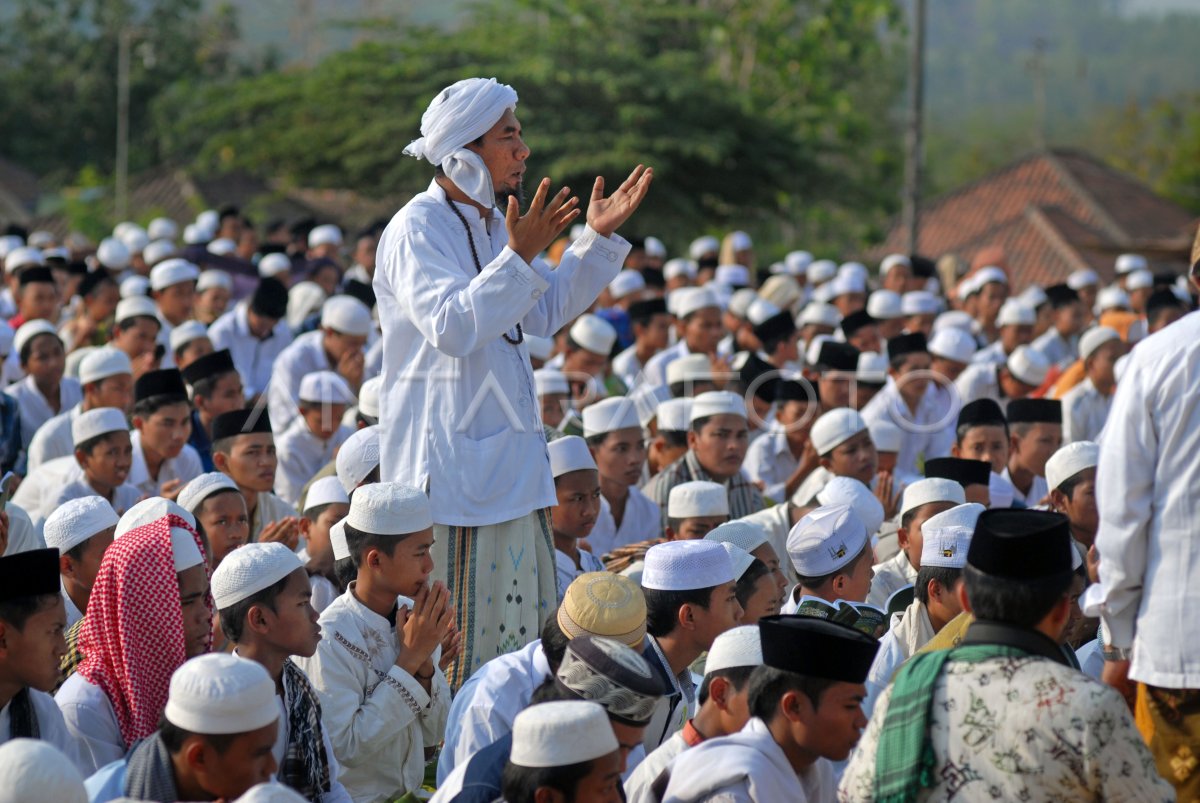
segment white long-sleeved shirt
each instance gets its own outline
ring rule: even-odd
[[[33,437],[27,449],[27,474],[32,472],[50,460],[73,455],[74,445],[71,429],[72,422],[82,411],[82,402],[55,416],[40,427]]]
[[[278,355],[272,370],[268,391],[268,409],[273,429],[282,433],[298,416],[298,404],[300,384],[306,375],[322,371],[336,371],[336,366],[331,365],[324,347],[324,331],[318,330],[302,334],[294,339],[291,344]]]
[[[605,572],[605,567],[603,561],[585,549],[579,549],[580,565],[576,566],[574,560],[566,554],[556,549],[555,554],[556,578],[556,587],[559,604],[564,599],[567,588],[580,574],[592,572]]]
[[[296,663],[305,671],[321,699],[323,722],[342,770],[340,780],[355,803],[395,798],[421,786],[424,773],[424,748],[436,745],[442,738],[451,693],[443,673],[435,667],[430,694],[413,677],[395,665],[400,653],[398,628],[357,600],[351,587],[325,610],[319,619],[323,636],[312,658],[296,657]]]
[[[148,466],[141,443],[142,437],[141,432],[135,429],[131,432],[132,460],[126,483],[135,487],[146,497],[159,496],[163,485],[174,480],[180,480],[184,486],[204,472],[200,456],[192,446],[185,444],[179,455],[163,460],[156,478],[150,476]]]
[[[69,377],[63,377],[60,383],[59,396],[59,410],[55,410],[37,387],[32,376],[27,376],[19,382],[3,390],[17,402],[21,426],[22,446],[28,448],[37,430],[60,412],[65,412],[82,401],[82,390],[78,381]]]
[[[1007,405],[1007,400],[1000,389],[997,373],[998,364],[993,363],[969,364],[954,382],[963,405],[982,398],[990,398],[998,402],[1003,410]]]
[[[266,339],[260,340],[251,333],[247,317],[248,302],[243,301],[219,318],[209,327],[208,335],[216,350],[228,349],[242,381],[246,397],[250,398],[267,389],[271,379],[273,366],[277,357],[292,341],[292,333],[285,320],[279,320]]]
[[[1055,327],[1051,327],[1031,343],[1031,347],[1040,352],[1053,366],[1064,367],[1075,361],[1077,353],[1077,338],[1066,339]]]
[[[88,776],[105,766],[124,757],[127,747],[124,742],[114,708],[108,696],[101,687],[88,681],[76,672],[65,681],[54,698],[62,714],[67,731],[76,744],[78,760],[77,765],[83,775]]]
[[[39,739],[55,746],[67,756],[76,767],[81,769],[76,739],[68,730],[62,714],[53,697],[32,687],[29,691],[32,708],[37,721]],[[11,718],[11,700],[0,708],[0,744],[4,744],[10,738]]]
[[[637,357],[637,347],[635,343],[619,353],[612,361],[612,369],[614,374],[619,377],[626,386],[631,389],[635,387],[643,369],[643,365]]]
[[[646,756],[631,773],[624,786],[627,803],[659,803],[653,791],[653,785],[665,769],[682,753],[689,748],[681,731],[674,734],[665,742]]]
[[[602,496],[600,503],[600,512],[587,540],[593,555],[600,557],[621,546],[661,537],[662,531],[660,507],[636,487],[630,486],[624,514],[620,527],[616,526],[608,500]]]
[[[354,431],[342,425],[329,440],[322,440],[313,434],[304,418],[298,415],[287,428],[275,438],[278,459],[275,482],[275,489],[279,497],[293,506],[298,506],[304,486],[326,465],[333,460],[337,450]]]
[[[799,461],[792,453],[785,434],[781,432],[770,432],[764,434],[749,445],[743,466],[752,481],[764,483],[763,494],[775,502],[786,501],[786,481],[798,467]]]
[[[1089,378],[1085,378],[1062,397],[1062,441],[1064,445],[1080,440],[1098,441],[1106,423],[1113,401],[1113,396],[1100,393]]]
[[[895,382],[889,377],[885,386],[860,412],[867,423],[888,422],[899,428],[902,434],[901,445],[896,461],[895,473],[906,478],[924,476],[920,468],[924,460],[948,456],[953,438],[944,438],[945,429],[954,429],[957,419],[957,410],[952,416],[939,408],[932,384],[927,387],[914,413],[902,398]]]
[[[1000,476],[1012,487],[1014,501],[1028,508],[1036,507],[1049,493],[1048,483],[1043,476],[1034,476],[1028,493],[1022,493],[1012,481],[1009,469],[1006,467]]]
[[[1200,499],[1194,491],[1200,484],[1200,402],[1198,367],[1200,360],[1200,316],[1192,313],[1137,345],[1118,388],[1101,443],[1096,495],[1101,519],[1095,545],[1101,555],[1099,587],[1095,594],[1109,645],[1134,649],[1129,677],[1146,684],[1175,689],[1200,689],[1200,639],[1187,637],[1200,596],[1200,554],[1196,550],[1195,522],[1200,519]]]
[[[434,522],[459,526],[480,526],[510,521],[555,504],[554,487],[527,346],[508,343],[503,336],[515,337],[518,321],[527,334],[550,337],[589,306],[620,269],[631,245],[617,235],[607,239],[589,228],[567,249],[555,270],[538,258],[530,265],[508,246],[504,218],[494,212],[485,222],[471,205],[455,204],[469,226],[482,271],[477,273],[466,229],[436,181],[399,211],[380,237],[374,281],[384,342],[381,400],[381,479],[428,489]],[[473,480],[461,481],[468,470]]]
[[[910,562],[906,553],[901,550],[887,560],[873,567],[874,575],[866,603],[881,609],[886,609],[888,599],[897,591],[916,582],[917,571]]]
[[[687,356],[691,353],[685,342],[682,340],[653,356],[644,367],[642,373],[642,382],[654,387],[667,385],[666,369],[670,363],[681,357]]]

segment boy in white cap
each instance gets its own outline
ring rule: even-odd
[[[72,434],[75,445],[75,456],[80,472],[69,475],[72,479],[54,495],[49,496],[50,503],[34,516],[34,524],[40,531],[49,514],[69,500],[89,496],[99,496],[106,499],[120,517],[144,496],[141,491],[127,482],[132,462],[132,448],[128,426],[123,412],[114,408],[99,408],[79,415],[72,423]]]
[[[20,417],[22,446],[27,448],[37,430],[55,416],[72,408],[82,400],[82,391],[78,380],[64,376],[65,354],[63,343],[54,326],[48,321],[39,319],[27,322],[17,329],[13,345],[14,352],[18,357],[20,366],[25,375],[21,381],[6,388],[4,392],[16,401]]]
[[[171,331],[169,339],[169,349],[174,366],[181,370],[189,365],[197,359],[213,352],[214,348],[207,334],[207,327],[199,321],[193,319],[185,322]]]
[[[85,781],[90,801],[100,803],[122,799],[169,802],[205,799],[234,799],[256,785],[268,781],[278,766],[272,750],[281,725],[274,684],[264,667],[253,661],[220,652],[197,657],[183,664],[171,677],[169,694],[160,729],[133,746],[128,756],[103,767]]]
[[[549,433],[581,434],[576,414],[571,406],[571,388],[566,376],[559,370],[552,368],[543,368],[533,371],[534,382],[543,424]]]
[[[916,582],[923,546],[922,528],[925,521],[934,516],[966,501],[963,487],[958,482],[941,478],[927,478],[914,482],[905,489],[900,510],[900,524],[897,534],[899,550],[895,556],[873,567],[874,576],[866,602],[876,607],[885,608],[888,600],[895,592]]]
[[[126,353],[131,362],[135,379],[155,366],[158,360],[156,353],[157,341],[162,324],[158,316],[158,310],[153,301],[145,297],[135,297],[120,300],[115,311],[115,321],[110,345]]]
[[[1037,390],[1045,380],[1051,366],[1047,359],[1039,352],[1029,346],[1019,346],[1009,355],[1004,363],[972,363],[954,382],[964,404],[983,398],[990,398],[998,402],[1004,410],[1011,400],[1025,398]]]
[[[1045,469],[1047,485],[1050,491],[1050,502],[1053,509],[1067,516],[1069,520],[1072,537],[1082,557],[1086,557],[1088,549],[1094,544],[1099,527],[1099,516],[1096,495],[1096,470],[1099,460],[1100,448],[1097,443],[1090,441],[1076,441],[1062,447],[1047,461]]]
[[[677,485],[671,490],[667,506],[667,526],[664,533],[667,540],[703,540],[712,530],[729,521],[729,507],[728,496],[723,486],[717,483],[702,481],[692,481]]]
[[[654,437],[650,443],[647,454],[647,467],[650,477],[654,477],[664,469],[683,457],[687,453],[691,410],[693,402],[692,398],[673,398],[661,402],[656,409]]]
[[[789,534],[787,546],[789,556],[799,580],[788,596],[782,608],[783,614],[794,614],[809,601],[816,603],[816,610],[823,610],[843,600],[851,603],[865,601],[871,587],[873,554],[866,527],[849,506],[840,504],[819,507],[809,513],[794,526]]]
[[[617,339],[617,331],[608,321],[594,314],[584,314],[578,318],[568,331],[566,341],[566,348],[556,367],[562,371],[578,392],[572,394],[581,398],[585,393],[588,380],[595,377],[603,382],[609,395],[622,395],[628,390],[622,380],[609,372],[609,358]]]
[[[278,459],[269,414],[254,408],[246,408],[218,415],[213,422],[213,456],[216,469],[232,478],[242,493],[250,519],[250,541],[281,541],[294,549],[299,543],[299,521],[295,509],[273,493]]]
[[[62,579],[62,594],[67,615],[65,627],[69,628],[82,618],[104,551],[112,544],[118,518],[110,503],[98,496],[90,496],[68,501],[50,514],[45,523],[43,533],[47,546],[59,550],[59,568]]]
[[[92,351],[80,363],[79,379],[83,394],[81,403],[47,421],[34,435],[27,451],[27,471],[32,472],[50,460],[71,455],[74,450],[71,435],[71,422],[81,413],[95,408],[112,407],[127,412],[132,408],[134,386],[131,363],[125,353],[113,348],[100,348]]]
[[[676,541],[654,546],[647,551],[641,583],[646,598],[647,622],[651,651],[645,655],[670,691],[660,702],[644,736],[645,751],[651,752],[681,729],[696,710],[696,690],[690,666],[705,651],[709,649],[717,636],[739,624],[742,614],[736,595],[736,581],[731,560],[723,545],[708,541]]]
[[[742,466],[748,446],[748,433],[746,403],[740,395],[725,391],[712,391],[693,398],[688,437],[689,451],[673,464],[665,468],[648,483],[644,492],[661,507],[664,528],[668,525],[666,508],[672,488],[682,483],[697,480],[716,482],[724,486],[728,495],[729,515],[736,519],[760,510],[764,507],[761,491],[751,483]]]
[[[632,301],[627,308],[634,336],[634,343],[616,356],[612,362],[614,373],[631,389],[638,384],[643,368],[654,355],[669,347],[673,318],[662,297]]]
[[[233,293],[233,281],[231,275],[224,270],[208,269],[201,273],[197,283],[194,311],[196,321],[207,326],[214,322],[226,312]]]
[[[299,335],[277,358],[273,368],[269,389],[269,412],[273,421],[288,422],[295,415],[302,381],[307,375],[321,371],[333,371],[339,374],[354,392],[362,385],[365,360],[364,348],[374,328],[371,311],[363,302],[349,296],[334,296],[322,306],[320,330]]]
[[[131,436],[132,458],[128,481],[146,497],[162,495],[168,498],[175,498],[184,485],[204,472],[198,453],[187,443],[190,436],[192,411],[183,377],[175,367],[145,373],[135,381],[132,423],[134,430]]]
[[[1068,284],[1055,284],[1046,289],[1045,294],[1052,312],[1052,325],[1041,335],[1032,341],[1032,347],[1041,352],[1052,365],[1064,368],[1074,361],[1077,355],[1077,344],[1078,336],[1085,324],[1088,315],[1079,293]]]
[[[422,785],[426,749],[441,741],[451,692],[438,663],[452,660],[458,645],[447,588],[440,582],[427,585],[434,565],[429,553],[433,541],[432,518],[428,498],[420,491],[394,483],[375,483],[356,490],[345,526],[346,541],[357,570],[357,580],[319,617],[323,637],[314,655],[297,661],[319,693],[326,728],[344,772],[341,781],[351,796],[358,799],[395,798]],[[446,645],[439,658],[438,647]]]
[[[305,546],[298,555],[308,571],[312,593],[312,604],[319,615],[338,595],[334,570],[335,559],[330,534],[331,528],[348,515],[350,500],[337,477],[325,477],[313,482],[305,498],[305,505],[300,522],[301,535],[305,540]]]
[[[598,402],[586,408],[583,413],[584,436],[599,471],[601,494],[599,514],[587,540],[593,554],[601,556],[615,548],[651,538],[661,529],[661,514],[658,506],[638,488],[646,462],[646,443],[636,404],[631,397],[615,397]]]
[[[335,468],[337,478],[348,497],[352,497],[355,490],[359,487],[379,481],[380,461],[380,435],[378,426],[370,426],[356,431],[344,442],[336,457]]]
[[[713,290],[702,287],[688,287],[674,291],[668,302],[668,308],[676,315],[678,340],[675,345],[665,349],[650,359],[645,365],[643,381],[657,385],[667,385],[666,368],[672,361],[688,354],[703,354],[712,357],[717,353],[717,347],[724,333],[720,303]]]
[[[195,304],[196,286],[199,275],[199,267],[183,258],[170,258],[159,263],[150,270],[150,294],[157,307],[157,317],[162,325],[156,341],[166,349],[163,359],[163,367],[175,367],[169,336],[175,328],[192,319]]]
[[[692,398],[703,393],[717,389],[712,360],[705,354],[689,354],[680,357],[669,364],[666,371],[667,387],[672,398]]]
[[[717,636],[708,652],[703,680],[698,693],[699,709],[683,728],[646,757],[634,770],[625,783],[626,800],[630,803],[658,803],[667,782],[662,773],[677,756],[709,739],[727,736],[740,731],[749,721],[748,696],[749,679],[755,668],[762,665],[761,639],[757,625],[743,625],[731,629]]]
[[[195,517],[197,531],[207,546],[207,559],[211,570],[215,569],[227,555],[249,541],[249,517],[244,499],[237,484],[228,475],[218,472],[211,472],[202,475],[191,481],[180,493],[177,500],[179,505]]]
[[[577,436],[567,436],[549,442],[548,449],[556,489],[557,505],[550,511],[555,550],[557,594],[561,603],[571,582],[582,573],[604,571],[604,563],[589,551],[580,547],[579,542],[590,534],[600,508],[600,482],[595,462],[584,440]]]
[[[999,335],[993,343],[975,353],[971,361],[976,364],[987,363],[1003,364],[1018,346],[1027,345],[1032,341],[1036,317],[1035,309],[1016,298],[1009,298],[1001,306],[996,319]]]
[[[275,488],[279,496],[294,506],[299,504],[302,488],[323,467],[334,459],[336,451],[353,432],[341,423],[345,412],[355,401],[354,393],[342,377],[331,371],[319,371],[305,375],[301,382],[298,395],[299,413],[276,440],[278,459]]]
[[[1116,387],[1115,363],[1127,350],[1117,331],[1111,327],[1101,326],[1087,330],[1079,340],[1079,356],[1084,366],[1085,378],[1062,397],[1062,443],[1078,441],[1098,441],[1108,417]]]
[[[237,656],[260,663],[271,677],[281,715],[279,732],[273,751],[280,780],[303,795],[305,799],[328,803],[351,800],[337,779],[338,765],[322,720],[320,702],[306,675],[295,664],[290,656],[311,657],[321,637],[317,613],[310,604],[312,594],[308,576],[300,557],[279,543],[255,543],[235,551],[212,575],[212,591],[222,630]]]
[[[801,506],[810,505],[821,489],[835,476],[851,477],[870,486],[876,483],[878,468],[878,455],[866,421],[858,412],[847,407],[826,411],[814,423],[810,432],[810,441],[820,460],[820,467],[809,474],[793,495],[792,501]],[[878,484],[884,486],[884,494],[891,503],[890,481],[882,481]]]
[[[571,800],[605,802],[619,800],[621,756],[618,741],[609,724],[605,709],[596,703],[580,700],[565,700],[545,703],[530,707],[517,716],[514,722],[513,743],[502,781],[503,799],[511,803],[541,803],[552,800]]]

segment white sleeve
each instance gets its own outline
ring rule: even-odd
[[[557,268],[552,269],[540,259],[535,261],[534,267],[549,283],[550,287],[522,320],[524,327],[534,336],[551,337],[595,302],[600,293],[618,274],[632,245],[615,233],[607,238],[589,228],[564,252]]]
[[[322,739],[327,758],[330,782],[330,791],[321,796],[321,803],[352,803],[352,798],[338,779],[340,775],[340,768],[327,730],[322,726]]]
[[[464,764],[478,751],[494,743],[502,734],[498,732],[498,720],[492,716],[495,706],[471,706],[463,712],[460,722],[458,739],[453,749],[453,766],[457,767]]]
[[[434,673],[431,683],[429,702],[419,715],[420,724],[425,747],[432,747],[441,743],[445,732],[451,698],[451,692],[448,682],[440,669],[435,666]],[[396,670],[403,674],[402,670]],[[440,652],[435,655],[440,656]]]
[[[59,704],[67,731],[75,741],[77,748],[78,767],[84,776],[91,775],[109,763],[122,759],[126,752],[126,748],[120,736],[119,728],[114,731],[115,723],[92,707],[81,702],[73,701]]]

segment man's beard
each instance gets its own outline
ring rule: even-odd
[[[497,207],[502,213],[507,209],[509,197],[516,197],[519,208],[524,208],[525,200],[523,189],[523,180],[519,180],[515,189],[508,189],[500,191],[495,194]]]

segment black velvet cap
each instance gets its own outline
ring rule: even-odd
[[[205,355],[195,360],[182,370],[182,375],[188,384],[194,384],[199,380],[207,377],[220,375],[237,371],[228,349],[222,349]]]
[[[779,615],[760,618],[759,625],[764,665],[777,669],[805,676],[849,683],[864,683],[879,647],[878,641],[856,629],[830,621],[811,617],[790,615]]]
[[[1068,518],[1061,514],[1044,511],[1015,509],[994,509],[984,511],[977,521],[968,551],[967,564],[991,576],[1022,580],[1034,580],[1072,572],[1072,545]]]
[[[982,398],[964,405],[961,409],[957,421],[957,428],[967,424],[971,426],[984,425],[1005,426],[1007,421],[1003,411],[995,400],[988,398]]]
[[[1079,301],[1079,297],[1077,292],[1066,284],[1057,284],[1046,288],[1045,292],[1050,304],[1056,309]]]
[[[21,288],[33,283],[41,283],[54,284],[55,282],[51,268],[40,266],[30,266],[20,271],[18,275],[18,283]]]
[[[769,340],[788,337],[796,331],[795,321],[791,313],[787,311],[783,311],[768,318],[761,323],[753,327],[753,333],[759,340],[764,342]]]
[[[904,334],[891,338],[887,342],[887,351],[889,360],[912,353],[927,353],[928,349],[926,337],[923,333],[917,332],[916,333]]]
[[[279,280],[271,277],[261,279],[250,301],[249,309],[259,315],[276,320],[284,318],[287,310],[288,294],[287,288]]]
[[[247,434],[260,433],[272,434],[272,429],[268,413],[265,409],[245,408],[219,415],[214,420],[212,426],[213,433],[211,438],[215,442],[230,437]]]
[[[841,329],[845,336],[850,337],[864,327],[876,324],[878,322],[865,310],[859,310],[843,318],[840,325]]]
[[[0,602],[23,598],[60,593],[59,560],[59,550],[54,548],[42,548],[18,553],[0,558]]]
[[[745,358],[738,367],[739,379],[748,391],[752,389],[755,396],[767,403],[771,403],[775,400],[780,379],[774,375],[769,378],[759,379],[765,375],[777,373],[777,369],[772,365],[751,352],[745,352]]]
[[[849,344],[829,340],[822,342],[817,365],[824,368],[837,371],[850,372],[856,372],[860,352],[857,348]]]
[[[655,314],[668,314],[665,298],[654,298],[636,301],[630,304],[627,312],[631,321],[635,323],[647,323]]]
[[[924,465],[926,478],[943,478],[957,482],[965,488],[970,485],[988,485],[990,480],[991,464],[986,461],[982,461],[951,457],[928,459]]]
[[[775,400],[780,402],[793,401],[798,401],[818,404],[820,400],[818,386],[805,380],[780,380],[777,386]]]
[[[1015,399],[1009,402],[1007,410],[1007,419],[1010,424],[1023,423],[1043,423],[1062,424],[1062,408],[1061,401],[1052,399]]]
[[[177,369],[172,368],[148,372],[137,379],[134,390],[135,401],[141,401],[148,398],[158,396],[179,396],[186,400],[187,391],[181,372]]]

